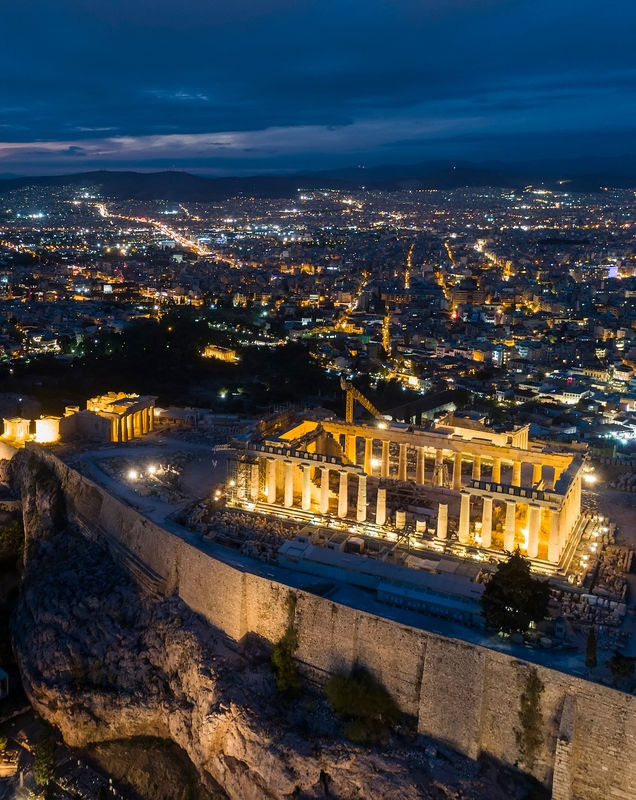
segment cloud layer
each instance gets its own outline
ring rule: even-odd
[[[633,152],[636,128],[636,69],[631,38],[636,22],[636,6],[627,0],[607,3],[590,0],[365,0],[235,0],[230,4],[199,0],[109,0],[108,4],[89,0],[33,0],[3,9],[5,40],[0,51],[0,172],[43,172],[98,168],[171,166],[232,173],[438,158],[512,158]]]

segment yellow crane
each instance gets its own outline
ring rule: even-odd
[[[377,419],[384,420],[384,416],[352,383],[341,377],[340,382],[342,390],[346,393],[346,414],[345,416],[346,422],[351,423],[354,421],[354,404],[356,400],[359,403],[371,414]]]

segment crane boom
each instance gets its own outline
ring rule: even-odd
[[[354,419],[354,404],[356,400],[359,403],[373,416],[377,419],[384,419],[384,416],[352,383],[341,377],[340,382],[342,390],[346,392],[346,414],[345,416],[346,422],[351,423]]]

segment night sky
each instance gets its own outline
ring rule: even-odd
[[[5,0],[0,21],[0,174],[42,174],[106,168],[174,168],[219,175],[453,159],[462,160],[521,160],[570,156],[612,156],[636,153],[636,2],[625,0],[222,0]]]

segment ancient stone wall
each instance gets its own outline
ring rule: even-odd
[[[123,545],[122,553],[131,553],[162,578],[166,593],[178,593],[185,603],[237,642],[250,632],[276,642],[291,621],[299,635],[297,657],[302,668],[318,679],[361,663],[382,681],[405,712],[417,717],[419,732],[446,742],[474,759],[483,752],[532,774],[547,786],[553,786],[553,800],[625,800],[636,797],[636,697],[462,641],[433,634],[303,592],[224,564],[177,535],[147,520],[139,513],[43,450],[31,450],[47,463],[61,483],[69,517]]]

